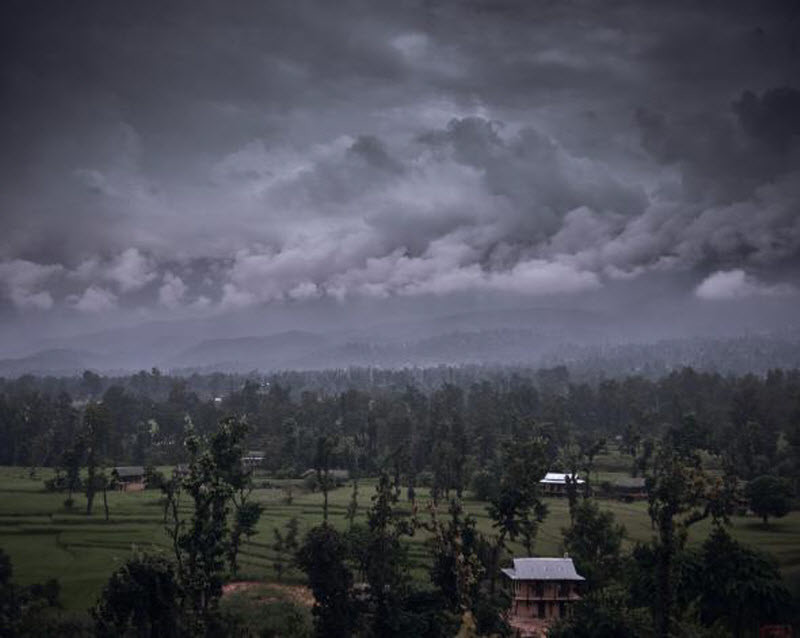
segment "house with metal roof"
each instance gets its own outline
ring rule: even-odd
[[[242,456],[241,462],[245,469],[256,469],[262,465],[266,454],[262,451],[255,450],[251,450]]]
[[[515,558],[511,568],[501,569],[511,587],[512,599],[509,621],[513,629],[517,630],[521,636],[537,636],[544,632],[552,622],[569,614],[571,605],[581,599],[580,591],[584,578],[578,574],[571,558],[531,557],[527,558]]]
[[[547,472],[544,478],[539,481],[540,490],[544,496],[561,496],[566,495],[567,481],[571,476],[570,474],[551,472]],[[583,486],[585,481],[575,474],[575,481],[578,486]]]
[[[111,474],[120,490],[125,491],[136,491],[144,489],[145,468],[141,466],[117,466],[112,469]]]

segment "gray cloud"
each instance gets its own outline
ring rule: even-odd
[[[686,297],[744,296],[790,282],[800,271],[800,156],[796,42],[797,10],[781,2],[712,3],[699,12],[692,3],[541,3],[478,0],[467,2],[236,3],[165,7],[148,1],[131,6],[79,1],[68,11],[40,10],[30,3],[8,3],[2,20],[2,71],[0,197],[4,233],[0,241],[0,294],[16,322],[21,312],[89,311],[99,314],[135,309],[156,317],[209,313],[273,303],[299,304],[327,297],[335,299],[498,294],[526,297],[579,294],[670,275]]]
[[[708,276],[696,289],[696,295],[701,298],[715,300],[726,300],[757,296],[789,296],[797,293],[796,288],[788,284],[766,284],[758,280],[741,269],[736,269],[728,271],[718,271]]]

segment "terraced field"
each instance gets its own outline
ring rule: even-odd
[[[163,512],[158,491],[109,493],[110,521],[105,521],[101,498],[96,499],[95,513],[89,518],[83,512],[85,498],[76,494],[74,510],[70,511],[63,507],[64,495],[43,491],[43,482],[49,475],[48,470],[39,470],[33,479],[26,468],[0,468],[0,546],[12,556],[16,581],[29,584],[55,577],[61,581],[64,604],[71,609],[85,609],[93,603],[110,573],[136,549],[166,553],[170,551],[163,528]],[[286,492],[279,487],[259,487],[253,495],[265,508],[256,536],[243,549],[241,578],[257,580],[274,580],[273,528],[282,528],[293,515],[299,519],[301,532],[320,522],[322,517],[322,496],[307,492],[295,485],[291,505],[285,502]],[[780,563],[786,577],[795,590],[800,586],[800,512],[795,512],[765,528],[753,517],[734,519],[733,532],[740,540],[773,554]],[[559,555],[562,529],[567,525],[566,501],[551,498],[548,502],[550,513],[539,534],[536,549],[540,555]],[[628,531],[629,543],[650,538],[651,531],[645,503],[602,502],[603,507],[611,510]],[[352,492],[348,486],[330,493],[330,520],[336,526],[346,528],[345,512]],[[424,580],[427,559],[426,534],[421,532],[409,541],[415,576]],[[465,506],[477,519],[480,531],[491,532],[491,526],[482,501],[466,499]],[[360,518],[369,505],[374,485],[367,480],[359,487]],[[692,529],[691,543],[701,542],[708,532],[708,523],[701,523]],[[426,490],[418,489],[418,502],[423,510],[427,497]],[[289,582],[301,580],[299,574],[291,572],[283,579]]]

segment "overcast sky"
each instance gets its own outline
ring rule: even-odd
[[[800,20],[797,2],[483,1],[102,2],[6,0],[0,18],[0,321],[10,331],[46,329],[55,321],[91,325],[122,318],[166,319],[303,304],[403,298],[446,305],[448,298],[498,294],[532,305],[557,298],[567,305],[612,290],[616,296],[669,282],[670,295],[696,304],[779,303],[786,309],[798,309],[800,230]]]

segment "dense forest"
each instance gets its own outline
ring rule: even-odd
[[[175,377],[163,375],[156,369],[124,377],[102,377],[90,371],[73,378],[31,377],[0,381],[0,464],[60,467],[80,437],[82,416],[87,406],[96,405],[105,422],[100,454],[110,464],[170,464],[185,460],[182,436],[188,420],[200,434],[213,432],[222,417],[234,415],[249,423],[248,447],[265,451],[264,469],[292,475],[313,466],[314,443],[320,435],[338,437],[332,465],[374,476],[385,459],[403,447],[409,476],[430,471],[444,486],[465,487],[471,473],[492,463],[504,441],[516,441],[534,428],[546,431],[554,447],[562,446],[571,438],[616,441],[634,454],[670,427],[690,418],[704,447],[733,464],[739,477],[749,479],[769,471],[797,483],[800,465],[800,371],[772,370],[765,375],[725,376],[684,369],[653,381],[637,376],[574,384],[566,367],[535,370],[470,367],[404,370],[354,369],[313,372],[287,372],[266,377],[216,374]],[[446,467],[462,468],[463,476],[449,475]]]

